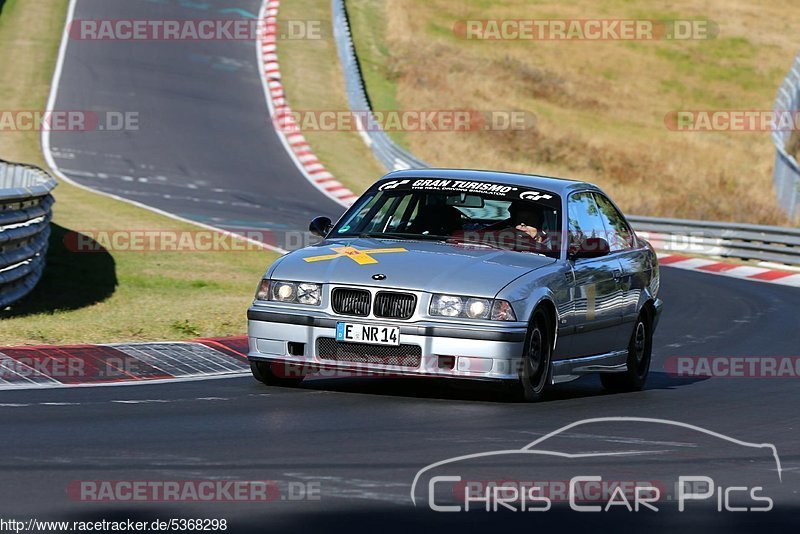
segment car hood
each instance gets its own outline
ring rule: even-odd
[[[475,247],[431,241],[408,241],[359,238],[355,239],[328,239],[319,244],[294,251],[279,260],[270,273],[272,279],[369,286],[488,297],[494,297],[500,289],[515,279],[540,267],[554,263],[554,259],[536,254]]]

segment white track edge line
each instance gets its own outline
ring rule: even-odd
[[[345,208],[349,208],[352,205],[344,202],[326,190],[322,184],[316,182],[305,168],[304,164],[300,161],[288,141],[287,136],[276,127],[274,127],[274,131],[286,151],[297,168],[310,184],[327,197]],[[259,73],[269,113],[270,122],[272,122],[275,115],[275,108],[269,86],[269,80],[264,68],[264,63],[263,40],[260,38],[256,40],[256,47],[259,66]],[[268,9],[278,9],[277,7],[267,8],[271,4],[280,4],[275,0],[264,0],[259,14],[259,20],[266,20]],[[283,83],[279,82],[284,92],[284,99],[286,99]],[[275,53],[277,54],[277,44]]]
[[[226,236],[238,238],[264,249],[285,255],[287,250],[217,227],[196,221],[132,200],[110,193],[97,190],[77,182],[66,176],[60,169],[56,163],[51,150],[50,132],[46,128],[42,130],[41,141],[42,149],[45,160],[52,171],[59,179],[83,190],[135,206],[180,222],[186,223],[206,229],[221,233]],[[51,82],[51,88],[45,112],[49,114],[53,112],[57,98],[69,41],[69,30],[74,18],[78,0],[70,0],[56,64]]]

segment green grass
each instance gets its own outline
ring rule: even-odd
[[[0,321],[0,345],[83,343],[171,340],[243,334],[246,330],[245,312],[259,278],[277,255],[266,251],[193,253],[117,252],[75,253],[65,245],[65,235],[83,230],[143,230],[196,231],[199,227],[175,221],[140,208],[61,183],[55,191],[56,203],[46,270],[40,283],[31,295],[2,314]],[[3,109],[44,109],[49,92],[51,78],[65,17],[67,0],[10,0],[4,4],[0,22],[0,103]],[[45,166],[37,132],[0,132],[0,158]]]
[[[331,29],[330,2],[323,0],[297,0],[281,4],[278,19],[283,20],[322,20],[322,39],[282,40],[278,41],[278,52],[283,83],[291,108],[296,111],[333,111],[348,112],[349,106],[344,88],[345,84]],[[334,176],[358,195],[386,172],[356,131],[307,131],[303,133],[315,154]]]
[[[394,67],[395,63],[388,45],[379,32],[386,27],[385,10],[382,2],[373,0],[349,0],[347,6],[355,48],[362,74],[373,109],[387,111],[398,111],[403,109],[397,97],[398,73]],[[398,144],[405,145],[405,133],[398,131],[391,131],[387,134]],[[441,35],[447,35],[449,30],[431,23],[429,31]]]

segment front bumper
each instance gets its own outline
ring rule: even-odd
[[[303,373],[319,372],[321,376],[391,375],[422,376],[487,380],[512,380],[518,377],[517,371],[526,335],[526,326],[522,323],[491,325],[462,326],[456,323],[381,321],[371,319],[335,317],[323,313],[301,314],[294,310],[261,306],[248,309],[249,360],[280,362],[302,369]],[[336,323],[341,321],[358,323],[400,326],[400,344],[419,347],[420,356],[419,365],[392,365],[321,358],[318,352],[318,338],[335,338]]]

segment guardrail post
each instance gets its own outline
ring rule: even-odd
[[[54,178],[43,170],[33,166],[21,165],[0,161],[0,311],[25,296],[33,289],[42,276],[48,244],[54,199],[51,193],[57,184]]]
[[[800,188],[800,168],[794,154],[788,154],[786,144],[791,137],[790,132],[773,130],[773,139],[776,150],[776,156],[773,177],[779,204],[787,214],[791,222],[796,222],[800,215],[798,208],[798,188]],[[789,112],[796,113],[800,110],[798,104],[800,100],[800,54],[795,59],[792,66],[778,90],[773,110],[776,114]]]
[[[348,101],[351,111],[361,114],[372,114],[371,104],[367,93],[352,38],[350,25],[344,0],[332,0],[331,4],[333,16],[333,32],[341,64],[344,72]],[[377,159],[390,171],[404,169],[429,167],[426,163],[420,160],[396,144],[392,140],[376,120],[372,119],[367,128],[360,128],[362,136],[369,140],[369,145]]]

